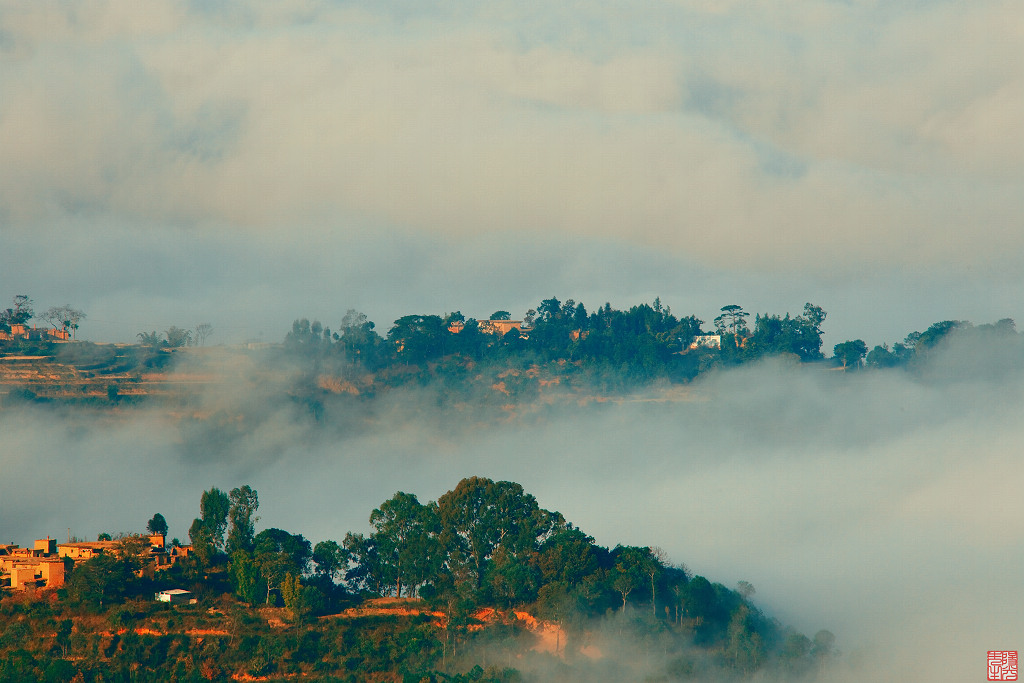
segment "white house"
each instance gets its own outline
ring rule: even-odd
[[[721,335],[697,335],[694,339],[690,346],[691,349],[696,349],[701,347],[708,348],[721,348]]]
[[[182,589],[168,589],[155,594],[155,600],[175,604],[193,604],[198,601],[192,597],[192,592]]]

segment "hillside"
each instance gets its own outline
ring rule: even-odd
[[[370,513],[371,532],[313,544],[301,535],[271,527],[255,533],[259,496],[249,487],[204,492],[189,534],[193,543],[167,556],[151,537],[130,535],[101,544],[36,542],[51,548],[34,560],[13,546],[0,547],[0,557],[26,567],[34,561],[57,562],[56,546],[70,574],[36,588],[37,581],[9,574],[0,586],[0,682],[30,680],[196,680],[493,681],[692,680],[710,676],[741,680],[753,674],[809,678],[833,658],[833,636],[823,629],[812,640],[766,616],[752,601],[754,587],[741,581],[734,591],[674,564],[657,548],[629,546],[602,547],[556,512],[545,510],[516,483],[470,476],[436,501],[421,505],[414,494],[399,492]],[[153,600],[156,592],[185,587],[195,599],[177,604]],[[155,514],[147,528],[163,543],[164,516]],[[66,548],[100,548],[91,559],[72,559]]]

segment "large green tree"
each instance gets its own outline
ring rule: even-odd
[[[343,577],[349,558],[348,552],[334,540],[327,540],[319,542],[314,546],[311,558],[316,568],[315,574],[332,582]]]
[[[307,574],[312,553],[311,543],[300,534],[293,534],[277,528],[270,528],[262,531],[255,536],[253,544],[253,557],[266,584],[266,602],[270,604],[272,591],[280,586],[289,572],[296,577]]]
[[[861,366],[868,352],[867,347],[864,340],[849,340],[835,345],[833,349],[833,355],[838,362],[841,363],[843,368],[847,370],[856,369]]]
[[[403,585],[409,595],[414,594],[417,587],[429,579],[439,566],[436,533],[438,525],[436,512],[432,506],[421,505],[414,494],[398,492],[370,514],[370,523],[374,530],[371,536],[377,549],[381,582],[393,584],[396,597],[401,597]]]
[[[388,341],[392,342],[394,352],[400,360],[413,364],[420,364],[446,354],[446,342],[451,335],[441,317],[436,315],[408,315],[397,319],[388,334]]]
[[[68,593],[72,601],[96,609],[102,610],[111,603],[119,601],[131,590],[136,581],[135,572],[138,568],[135,556],[119,557],[112,553],[102,553],[80,564],[76,564],[68,583]]]
[[[196,553],[203,565],[208,566],[219,552],[223,551],[225,546],[224,535],[226,530],[230,504],[229,496],[215,486],[209,490],[202,493],[200,504],[200,517],[195,519],[189,529],[189,535]]]
[[[540,509],[535,498],[524,492],[522,486],[513,482],[492,480],[479,477],[472,477],[461,480],[456,488],[440,497],[437,502],[442,531],[442,539],[450,556],[450,562],[462,560],[469,568],[478,590],[482,585],[488,560],[499,546],[514,554],[535,549],[539,541],[562,521],[560,515]]]
[[[247,485],[233,489],[229,494],[230,504],[228,515],[230,522],[227,543],[227,550],[230,555],[239,550],[251,551],[253,547],[255,531],[255,522],[259,519],[256,515],[259,505],[257,492]]]
[[[733,304],[722,306],[720,315],[714,319],[714,324],[720,333],[730,332],[736,338],[744,335],[748,332],[745,318],[749,317],[749,313],[745,312],[740,305]]]
[[[611,556],[614,563],[610,574],[611,586],[622,597],[621,610],[625,611],[628,596],[636,589],[644,585],[646,576],[654,561],[650,548],[645,547],[617,545],[611,552]]]
[[[167,535],[168,529],[168,525],[163,515],[158,512],[151,518],[147,524],[147,529],[150,533]]]

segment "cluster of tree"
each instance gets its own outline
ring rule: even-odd
[[[845,369],[904,367],[925,356],[951,335],[968,332],[1016,335],[1014,321],[1008,318],[989,325],[974,326],[964,321],[940,321],[923,332],[912,332],[901,343],[879,345],[870,350],[861,338],[836,344],[829,359],[822,351],[823,324],[828,314],[820,307],[808,302],[799,315],[757,314],[752,316],[737,304],[725,305],[709,330],[697,316],[676,317],[659,299],[624,310],[613,309],[608,303],[589,313],[584,304],[550,298],[527,312],[522,321],[504,334],[496,334],[492,321],[509,320],[508,311],[496,311],[487,322],[466,317],[460,312],[443,315],[407,315],[396,320],[383,338],[364,314],[350,309],[335,332],[316,321],[296,320],[283,345],[289,352],[322,362],[340,358],[354,375],[364,370],[395,381],[433,379],[457,373],[460,365],[529,366],[558,367],[562,373],[571,368],[622,387],[659,378],[685,382],[712,368],[746,363],[770,356],[788,355],[802,362],[827,362]]]
[[[50,307],[38,317],[51,325],[55,329],[74,337],[79,327],[79,323],[87,317],[84,312],[67,305]],[[20,294],[13,297],[12,306],[0,311],[0,331],[10,333],[14,325],[25,325],[36,316],[32,299],[28,295]]]
[[[302,616],[328,613],[353,596],[419,597],[446,614],[451,624],[467,624],[474,609],[486,605],[512,610],[525,608],[579,633],[589,621],[627,612],[647,614],[648,624],[687,634],[700,646],[714,649],[727,668],[749,673],[770,660],[785,660],[790,667],[809,665],[812,647],[802,647],[806,637],[786,631],[750,603],[753,587],[743,581],[736,591],[689,573],[684,566],[671,564],[660,549],[638,546],[603,547],[557,512],[545,510],[517,483],[470,476],[436,501],[422,504],[413,493],[398,492],[369,514],[370,534],[347,533],[342,543],[329,540],[313,545],[301,535],[271,527],[254,534],[258,497],[247,485],[225,493],[215,488],[203,493],[200,504],[201,516],[194,520],[190,532],[196,559],[190,575],[197,577],[222,568],[236,597],[249,604],[279,604]]]
[[[890,348],[888,343],[877,345],[869,351],[863,340],[851,340],[835,345],[833,350],[835,362],[850,370],[864,367],[878,369],[901,367],[912,367],[945,343],[960,336],[974,336],[982,346],[995,338],[1018,338],[1014,319],[1004,318],[994,323],[975,326],[967,321],[946,320],[934,323],[923,332],[915,331],[907,335],[903,341],[894,343]]]
[[[685,381],[712,367],[749,361],[771,354],[792,354],[805,361],[821,360],[821,325],[827,315],[821,308],[807,303],[801,316],[756,315],[752,331],[745,322],[750,315],[737,305],[724,306],[712,332],[703,331],[703,321],[692,315],[677,318],[659,299],[624,310],[613,309],[609,303],[590,313],[582,303],[551,298],[543,301],[503,334],[497,334],[498,326],[491,322],[511,319],[507,311],[496,311],[488,321],[467,318],[460,312],[442,315],[407,315],[396,320],[383,338],[364,314],[350,309],[335,332],[318,321],[296,320],[284,340],[286,350],[322,361],[340,357],[355,369],[407,377],[409,368],[450,370],[453,363],[538,364],[569,364],[593,375],[613,377],[615,382],[623,385],[663,378]],[[718,333],[720,345],[694,344],[698,337]]]
[[[137,337],[141,345],[155,349],[162,348],[177,348],[189,346],[203,346],[213,333],[213,326],[209,323],[199,323],[193,330],[172,326],[161,334],[156,331],[138,333]]]

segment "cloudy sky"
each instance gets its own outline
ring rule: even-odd
[[[660,296],[675,312],[712,320],[721,306],[737,302],[751,312],[798,312],[808,300],[826,309],[826,346],[854,337],[876,345],[945,319],[1024,319],[1024,17],[1018,0],[786,0],[391,2],[0,1],[0,302],[29,293],[39,310],[67,303],[87,311],[80,337],[130,342],[138,332],[213,323],[212,342],[279,341],[296,316],[318,317],[334,328],[349,307],[365,311],[383,333],[400,314],[458,311],[477,318],[503,308],[518,316],[548,296],[623,307]],[[866,649],[887,673],[876,680],[937,680],[952,670],[966,680],[985,649],[1020,646],[999,638],[1023,632],[1017,590],[1022,559],[1019,446],[1024,374],[995,369],[932,383],[875,376],[839,387],[815,374],[786,375],[769,366],[709,380],[697,389],[729,405],[729,420],[692,411],[567,417],[541,432],[498,431],[451,441],[419,424],[358,440],[309,442],[290,415],[275,415],[218,459],[198,464],[190,440],[160,415],[148,413],[98,431],[74,421],[56,427],[40,413],[5,416],[0,530],[17,542],[65,530],[73,510],[89,520],[83,534],[128,527],[161,507],[181,536],[203,488],[251,482],[263,493],[265,520],[320,538],[359,528],[370,508],[401,487],[433,499],[470,473],[515,479],[605,542],[657,543],[713,579],[753,581],[765,606],[808,632],[831,626],[847,650]],[[321,474],[300,499],[289,492],[290,472]],[[43,481],[28,458],[42,442],[52,479]],[[135,493],[169,471],[174,482],[143,501]],[[525,446],[563,437],[562,459]],[[623,465],[637,443],[647,444],[649,464]],[[57,491],[60,509],[42,515],[38,502]],[[306,505],[313,499],[325,513],[313,523]]]
[[[318,317],[335,327],[347,308],[363,309],[385,333],[392,319],[409,312],[521,313],[549,296],[625,306],[659,296],[677,312],[711,320],[723,304],[739,303],[752,312],[798,312],[808,300],[828,310],[826,347],[848,338],[892,342],[937,320],[1019,318],[1024,307],[1024,51],[1024,16],[1015,0],[881,2],[860,0],[613,2],[282,2],[206,3],[100,1],[0,3],[0,298],[27,292],[40,309],[68,303],[87,311],[82,337],[129,342],[139,331],[212,322],[215,342],[279,341],[296,316]]]

